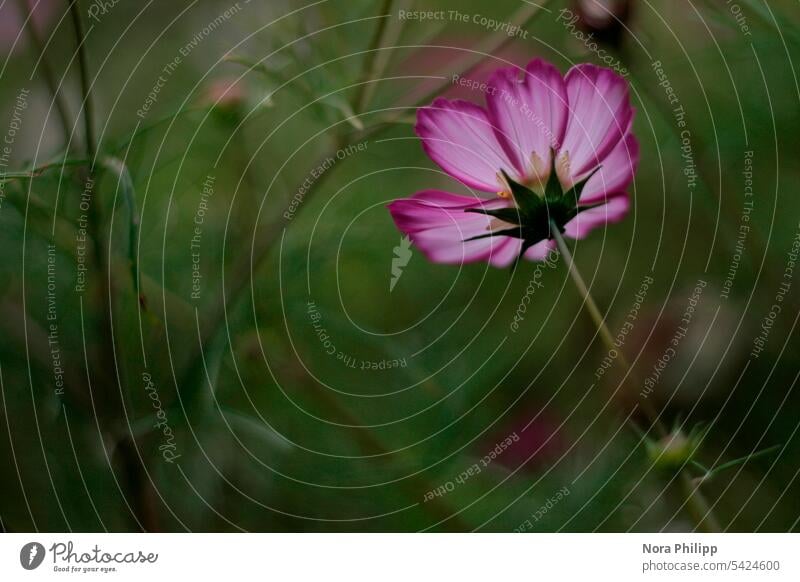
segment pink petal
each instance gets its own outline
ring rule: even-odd
[[[581,204],[593,204],[603,200],[612,194],[626,190],[632,181],[639,161],[639,145],[633,134],[629,133],[626,138],[620,141],[607,157],[603,160],[601,168],[587,182],[582,192],[580,200]]]
[[[630,206],[630,199],[626,193],[618,193],[608,198],[607,203],[581,212],[574,218],[565,225],[565,236],[575,239],[584,239],[594,228],[610,223],[620,222],[626,215]]]
[[[421,139],[426,152],[444,171],[468,186],[487,192],[496,192],[502,188],[497,179],[497,173],[502,169],[515,177],[518,173],[498,140],[489,117],[484,109],[472,103],[460,100],[452,101],[440,98],[435,100],[431,106],[421,108],[418,113],[416,132]]]
[[[531,176],[531,154],[535,152],[549,168],[551,161],[551,148],[557,151],[561,145],[566,127],[568,108],[566,88],[561,75],[554,66],[538,58],[529,63],[521,77],[518,68],[498,69],[487,84],[494,90],[487,95],[487,106],[500,140],[516,166],[527,177]]]
[[[493,218],[481,214],[465,211],[471,208],[496,209],[509,206],[508,201],[498,198],[488,201],[473,197],[467,197],[436,190],[422,191],[409,198],[394,201],[388,207],[399,230],[408,235],[416,246],[433,262],[452,264],[486,261],[497,267],[507,267],[518,257],[523,242],[517,238],[502,235],[464,242],[467,238],[488,233],[488,228]],[[531,247],[525,254],[527,260],[542,260],[555,245],[553,241],[545,240]]]
[[[627,81],[613,71],[590,64],[581,64],[570,69],[566,76],[566,84],[570,111],[570,115],[561,152],[568,152],[572,176],[576,177],[584,174],[602,163],[615,146],[628,134],[633,117],[633,109],[630,104]]]
[[[555,241],[551,239],[546,239],[535,244],[528,249],[525,254],[524,257],[529,260],[536,261],[544,260],[557,245]]]

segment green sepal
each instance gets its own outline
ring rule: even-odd
[[[494,236],[507,236],[517,238],[523,238],[522,234],[523,228],[521,227],[516,227],[514,228],[507,229],[496,231],[491,231],[484,234],[474,236],[463,240],[462,242],[467,242],[477,240]]]
[[[587,182],[600,169],[599,165],[583,179],[576,183],[568,191],[563,191],[555,167],[555,154],[551,152],[552,170],[542,195],[515,181],[503,169],[501,172],[516,206],[489,210],[480,208],[471,208],[464,211],[489,216],[503,221],[511,225],[517,225],[507,229],[491,231],[465,239],[463,242],[483,239],[495,236],[506,236],[522,239],[520,251],[511,266],[512,273],[524,255],[530,248],[541,241],[553,238],[553,226],[563,233],[566,224],[581,212],[606,204],[606,200],[594,204],[579,206],[578,201]]]
[[[479,208],[467,209],[466,212],[488,215],[512,224],[523,224],[522,215],[519,209],[506,207],[492,210],[478,209]]]
[[[562,188],[556,170],[556,153],[551,147],[551,169],[547,183],[545,187],[545,197],[554,198],[562,196]]]
[[[570,189],[563,193],[563,197],[567,198],[569,201],[573,202],[577,205],[583,190],[586,184],[602,166],[598,166],[590,172],[585,178],[573,185]]]
[[[504,170],[501,170],[502,174],[510,188],[512,195],[521,215],[526,216],[534,215],[539,212],[543,204],[542,198],[530,189],[512,180]]]

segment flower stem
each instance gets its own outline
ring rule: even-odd
[[[60,169],[69,166],[84,166],[89,164],[89,161],[82,159],[65,159],[44,164],[27,170],[7,172],[0,173],[0,182],[15,180],[29,179],[37,177],[41,175],[45,172],[51,169]]]
[[[52,96],[62,127],[64,140],[68,140],[71,133],[71,124],[69,112],[63,94],[59,91],[54,72],[45,54],[45,47],[35,25],[31,12],[30,6],[27,0],[17,0],[18,9],[23,20],[28,23],[25,27],[29,41],[39,58],[43,78]]]
[[[558,227],[551,220],[550,227],[552,238],[556,241],[559,251],[568,267],[570,275],[579,293],[584,301],[584,305],[596,326],[601,339],[609,350],[614,349],[618,354],[617,360],[624,370],[623,382],[629,381],[632,377],[632,368],[622,352],[615,346],[612,334],[608,328],[603,317],[575,263],[571,253]],[[721,528],[708,503],[699,488],[693,482],[690,476],[685,469],[681,469],[678,479],[686,497],[685,505],[700,530],[707,532],[720,532]],[[669,432],[661,421],[660,416],[647,400],[643,400],[638,404],[661,439],[668,436]]]
[[[79,65],[79,69],[83,99],[83,113],[87,154],[93,167],[97,150],[94,127],[94,106],[92,94],[90,88],[88,63],[85,46],[86,39],[80,14],[80,10],[76,0],[67,0],[76,37]]]
[[[103,429],[116,437],[116,454],[126,479],[126,505],[131,509],[136,527],[145,531],[159,531],[158,516],[154,502],[152,481],[133,436],[128,434],[117,435],[116,424],[128,415],[125,399],[124,375],[117,372],[123,363],[116,360],[115,337],[112,318],[114,288],[111,282],[110,255],[104,247],[102,236],[102,213],[99,207],[98,192],[94,190],[97,172],[95,166],[98,151],[94,123],[94,109],[85,44],[86,37],[77,0],[66,0],[71,15],[76,43],[83,101],[86,153],[89,164],[87,171],[87,185],[92,184],[92,197],[89,209],[89,227],[93,242],[93,251],[98,277],[96,287],[97,305],[100,310],[97,331],[99,343],[97,371],[92,370],[104,388],[102,414],[107,424]],[[87,366],[87,376],[91,373]]]
[[[353,111],[357,114],[364,112],[366,106],[371,98],[378,75],[378,64],[385,62],[385,58],[378,59],[379,54],[384,43],[384,39],[387,34],[387,23],[392,20],[391,12],[393,0],[384,0],[381,10],[381,18],[378,23],[367,53],[365,57],[361,80],[363,83],[358,86],[353,102],[352,107]]]

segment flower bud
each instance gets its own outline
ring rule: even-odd
[[[580,25],[587,33],[592,33],[594,38],[603,43],[616,47],[620,46],[625,30],[625,24],[629,19],[631,11],[631,0],[576,0],[575,5],[575,11],[579,18]]]
[[[225,119],[232,120],[238,118],[243,108],[246,101],[247,93],[243,81],[226,78],[220,78],[212,81],[205,87],[200,99],[200,103],[205,106],[212,108],[214,112],[218,114]]]
[[[648,440],[646,444],[648,456],[657,467],[665,469],[677,469],[681,467],[693,457],[697,450],[702,439],[702,433],[693,430],[687,437],[681,430],[676,428],[669,434],[656,441]]]

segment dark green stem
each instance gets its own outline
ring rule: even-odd
[[[393,17],[390,15],[393,0],[384,0],[381,9],[381,17],[377,26],[368,50],[366,54],[363,68],[361,78],[362,83],[358,85],[357,91],[353,101],[352,109],[357,114],[363,112],[374,90],[377,56],[386,33],[388,21]]]
[[[76,36],[81,87],[83,98],[83,113],[87,154],[93,166],[97,150],[97,145],[95,140],[94,117],[94,105],[90,85],[88,61],[85,46],[86,39],[77,0],[67,0]]]
[[[18,9],[22,18],[27,21],[26,31],[30,42],[36,54],[38,54],[40,59],[42,75],[49,91],[52,95],[61,124],[65,140],[68,139],[71,133],[71,120],[65,99],[59,90],[54,72],[46,56],[44,46],[31,16],[30,7],[27,0],[17,0]]]
[[[571,253],[558,227],[551,221],[551,237],[556,241],[559,251],[568,267],[570,275],[579,293],[584,301],[584,306],[589,313],[598,330],[601,339],[609,350],[613,349],[619,354],[617,360],[624,370],[623,382],[629,381],[632,376],[632,368],[623,354],[616,347],[611,333],[606,325],[603,317],[575,263]],[[686,505],[698,528],[707,532],[721,532],[719,523],[705,498],[699,488],[693,484],[692,480],[685,468],[680,471],[678,479],[686,497]],[[647,400],[640,402],[640,407],[661,439],[669,437],[669,432],[663,424],[658,413],[650,405]]]
[[[87,55],[85,47],[86,39],[77,0],[67,0],[73,24],[79,58],[79,70],[83,100],[83,109],[86,151],[90,164],[87,177],[87,185],[91,184],[91,201],[89,209],[89,226],[93,241],[93,251],[97,272],[97,304],[101,310],[98,326],[98,339],[100,343],[96,373],[103,388],[104,406],[104,418],[111,424],[104,429],[117,440],[116,450],[120,464],[125,476],[127,496],[132,503],[133,516],[137,526],[147,531],[155,531],[159,529],[149,478],[142,459],[132,435],[118,435],[117,423],[126,415],[123,380],[117,373],[117,362],[115,354],[115,340],[112,323],[113,289],[110,279],[110,263],[101,234],[102,229],[96,178],[95,162],[98,152],[94,124],[94,110]],[[94,370],[87,369],[87,374]]]

